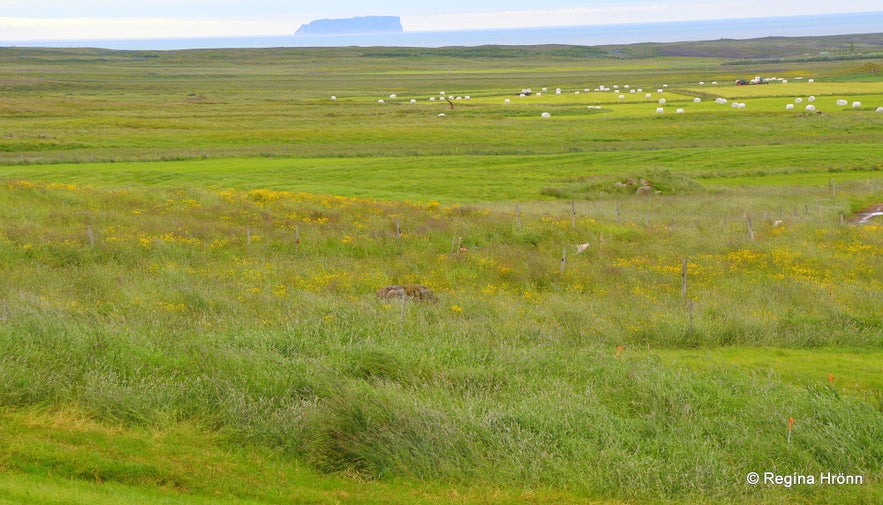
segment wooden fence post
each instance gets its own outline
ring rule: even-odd
[[[687,293],[687,276],[688,260],[685,258],[682,263],[682,298],[686,301]]]

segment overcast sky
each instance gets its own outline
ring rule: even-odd
[[[835,2],[828,0],[581,0],[443,0],[435,2],[397,0],[378,2],[359,0],[330,0],[305,2],[290,0],[76,0],[0,0],[0,40],[11,41],[75,39],[164,38],[230,36],[290,35],[302,24],[315,19],[372,15],[400,15],[405,31],[420,31],[514,27],[581,25],[709,19],[762,17],[832,13],[882,11],[880,0],[854,0]]]

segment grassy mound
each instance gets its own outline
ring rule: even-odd
[[[572,179],[562,180],[563,185],[542,188],[541,194],[563,199],[575,199],[582,200],[603,198],[612,195],[636,195],[640,196],[661,195],[680,195],[704,193],[708,191],[702,184],[693,178],[664,169],[649,169],[645,171],[577,177]],[[639,189],[645,186],[649,189],[645,192]]]

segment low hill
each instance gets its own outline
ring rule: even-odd
[[[703,41],[660,43],[642,43],[598,46],[609,53],[626,57],[657,57],[664,56],[709,57],[745,59],[800,57],[848,57],[858,53],[883,53],[883,34],[860,34],[796,37],[767,37],[748,39],[723,39]]]

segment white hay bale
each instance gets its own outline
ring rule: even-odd
[[[382,99],[379,99],[378,102],[379,104],[383,104],[386,102]]]
[[[794,108],[794,104],[788,103],[790,104],[786,104],[786,110],[793,110]]]
[[[862,106],[861,102],[859,101],[855,101],[853,102],[852,103],[852,108],[861,108]]]
[[[541,115],[541,117],[546,118],[550,118],[551,116],[552,115],[548,112],[543,112]]]
[[[813,96],[809,96],[807,99],[808,102],[813,102],[815,101],[815,97]]]
[[[658,100],[658,102],[660,105],[664,105],[666,103],[666,99],[662,98]]]
[[[883,113],[883,107],[878,107],[874,110],[878,113]]]
[[[507,99],[504,100],[504,104],[510,104],[511,102],[511,100],[507,98]]]
[[[697,97],[696,97],[692,99],[694,103],[699,103],[701,102],[701,98]]]
[[[816,111],[816,107],[814,105],[810,104],[809,104],[805,106],[805,111],[810,112],[814,112]]]
[[[397,95],[393,93],[394,94],[390,94],[389,97],[391,99],[396,99],[397,97]]]
[[[329,98],[333,101],[337,99],[337,97],[336,96],[332,96]]]
[[[676,109],[676,111],[677,114],[681,114],[685,112],[685,109],[681,108]]]
[[[848,105],[848,104],[847,100],[843,99],[839,99],[836,101],[836,105],[839,106],[844,107]]]
[[[803,99],[801,98],[796,98],[794,101],[794,103],[799,104],[803,102]]]
[[[659,107],[657,108],[656,109],[656,113],[659,114],[664,113],[664,109],[663,107]]]

